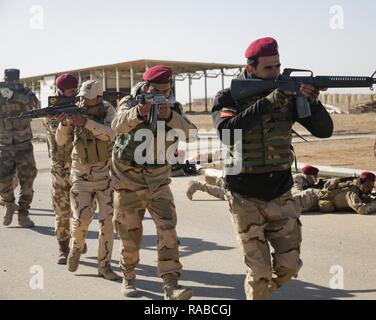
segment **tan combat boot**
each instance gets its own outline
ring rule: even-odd
[[[98,272],[98,276],[110,281],[116,281],[120,279],[120,277],[113,271],[109,265],[106,266],[102,268],[99,268]]]
[[[21,227],[26,228],[32,228],[35,226],[34,222],[30,219],[29,214],[29,210],[20,206],[18,212],[18,222]]]
[[[138,294],[138,292],[134,284],[135,280],[136,279],[126,280],[128,279],[123,279],[121,290],[121,293],[126,297],[136,297]]]
[[[69,244],[70,240],[69,239],[64,241],[59,241],[59,253],[58,257],[57,264],[62,265],[66,265],[67,263],[67,258],[69,254]]]
[[[191,180],[188,185],[188,188],[186,194],[189,200],[192,200],[192,198],[195,192],[198,191],[203,191],[205,190],[202,183],[198,181],[192,180]]]
[[[5,226],[9,226],[12,222],[13,216],[16,210],[16,205],[13,203],[7,203],[9,204],[5,204],[6,211],[4,216],[3,219],[3,225]]]
[[[178,284],[178,280],[179,276],[175,273],[170,273],[172,274],[167,274],[162,277],[163,278],[164,290],[164,299],[167,300],[189,300],[192,296],[192,289],[190,288],[185,288],[179,285]]]
[[[81,250],[76,248],[72,248],[72,250],[70,250],[67,261],[67,265],[68,271],[72,272],[76,272],[79,266],[81,253]]]

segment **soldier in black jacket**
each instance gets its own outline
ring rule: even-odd
[[[230,146],[226,162],[228,167],[240,165],[239,173],[225,169],[225,186],[227,190],[231,213],[244,255],[247,269],[247,276],[245,282],[245,292],[247,299],[268,299],[272,290],[279,288],[297,274],[303,263],[300,258],[301,232],[300,214],[301,209],[297,202],[293,201],[291,190],[293,183],[291,168],[294,158],[291,150],[292,134],[292,125],[297,121],[318,138],[329,138],[333,131],[333,122],[328,113],[318,99],[319,90],[311,85],[302,85],[301,91],[309,99],[312,116],[299,120],[296,111],[295,92],[284,92],[278,89],[265,95],[235,102],[229,89],[217,93],[212,112],[213,121],[222,141]],[[262,38],[252,43],[246,51],[247,65],[239,79],[257,78],[262,79],[277,79],[280,75],[280,62],[277,42],[272,38]],[[236,150],[234,139],[226,139],[229,131],[233,137],[236,129],[241,129],[241,153]],[[273,248],[272,260],[269,243]]]

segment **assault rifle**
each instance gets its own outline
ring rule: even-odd
[[[147,120],[153,133],[157,132],[157,126],[159,106],[163,105],[167,105],[171,107],[176,103],[175,97],[166,97],[165,95],[161,94],[142,94],[137,96],[136,96],[134,100],[133,101],[133,105],[150,103],[151,107],[149,115]]]
[[[304,186],[304,190],[311,189],[320,189],[318,190],[324,189],[325,184],[327,183],[329,179],[319,179],[317,183],[316,184],[308,185],[305,188]],[[357,175],[355,174],[352,176],[345,177],[339,178],[338,177],[338,181],[342,183],[345,182],[352,181],[357,178]]]
[[[241,100],[260,95],[271,91],[277,89],[284,91],[296,92],[297,108],[298,117],[302,119],[310,116],[311,115],[309,102],[306,96],[304,96],[300,89],[302,84],[311,85],[319,89],[328,88],[369,88],[373,91],[373,85],[376,84],[376,70],[371,77],[361,76],[314,76],[312,71],[299,69],[285,69],[283,73],[278,79],[274,80],[251,79],[241,80],[233,79],[231,85],[231,95],[236,100]],[[310,73],[310,76],[291,76],[292,73]]]
[[[48,117],[56,117],[62,114],[72,115],[77,114],[86,115],[88,111],[87,107],[78,107],[77,103],[78,101],[78,97],[50,96],[48,99],[48,107],[36,110],[26,112],[18,113],[1,113],[0,118],[19,119],[27,118],[32,119]],[[122,93],[115,92],[110,94],[117,94],[121,95]],[[102,95],[105,96],[106,92]]]

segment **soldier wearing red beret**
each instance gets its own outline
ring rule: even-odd
[[[318,194],[320,190],[323,186],[317,185],[318,179],[319,169],[311,165],[307,165],[302,168],[300,173],[293,175],[293,186],[291,190],[294,198],[300,204],[302,213],[305,212],[312,212],[318,210]]]
[[[78,79],[73,75],[69,73],[65,73],[67,74],[63,74],[56,78],[55,83],[57,90],[57,92],[59,96],[72,97],[76,95],[77,94],[78,86]]]
[[[212,111],[213,122],[219,133],[220,139],[226,144],[230,144],[225,170],[225,180],[231,212],[244,254],[247,271],[245,282],[245,292],[247,299],[268,299],[272,291],[281,287],[297,274],[302,265],[300,258],[301,226],[299,219],[301,211],[292,198],[291,190],[293,183],[291,168],[294,158],[291,148],[292,134],[292,127],[295,122],[299,122],[315,136],[321,138],[331,137],[333,130],[333,123],[328,113],[318,99],[319,90],[311,86],[303,85],[300,90],[310,101],[311,116],[304,119],[297,118],[295,93],[278,90],[235,102],[230,89],[222,90],[217,94]],[[247,79],[251,78],[271,80],[281,77],[281,65],[278,44],[275,39],[268,37],[253,41],[246,50],[245,55],[248,62],[238,79]],[[234,135],[239,129],[242,134],[241,139],[226,136],[229,132]],[[273,257],[270,256],[270,246],[275,250]],[[236,150],[241,140],[241,150]]]
[[[351,210],[361,215],[365,215],[376,212],[376,200],[371,194],[373,190],[376,176],[371,172],[362,172],[358,179],[348,181],[348,179],[334,179],[328,180],[323,189],[318,195],[320,212],[324,213],[328,213],[336,211],[346,211]]]
[[[301,173],[299,173],[293,176],[294,181],[294,185],[292,191],[294,193],[298,193],[306,189],[310,186],[314,185],[317,181],[317,177],[319,172],[319,169],[315,167],[309,165],[305,165],[301,170]]]
[[[166,66],[161,65],[148,69],[143,76],[143,80],[133,88],[131,96],[124,98],[120,103],[112,127],[117,135],[113,155],[112,175],[114,180],[114,219],[115,227],[123,245],[121,253],[121,267],[124,277],[121,292],[128,297],[133,297],[138,294],[135,280],[135,269],[139,261],[139,254],[142,238],[142,221],[147,208],[156,225],[158,240],[158,274],[163,280],[165,299],[178,300],[186,300],[191,298],[192,292],[190,288],[184,288],[178,285],[178,281],[182,268],[179,259],[178,241],[176,231],[177,220],[173,195],[170,188],[171,163],[167,161],[157,161],[154,156],[151,161],[140,163],[137,159],[137,151],[144,142],[135,138],[138,133],[150,131],[147,121],[151,106],[149,103],[140,103],[136,105],[132,103],[137,95],[144,94],[163,94],[166,98],[172,96],[172,69]],[[158,119],[165,124],[165,129],[162,135],[172,133],[173,128],[183,131],[188,140],[191,130],[197,130],[184,114],[181,104],[175,103],[172,107],[168,105],[159,106]],[[160,131],[156,137],[150,132],[152,147],[145,152],[146,157],[155,154],[164,154],[168,159],[168,149],[173,150],[173,142],[159,139]],[[159,146],[164,143],[164,147]]]
[[[56,131],[59,125],[59,119],[51,118],[45,118],[43,123],[47,130],[47,143],[49,155],[51,159],[52,193],[52,205],[55,215],[55,232],[57,239],[59,249],[57,263],[63,265],[67,264],[67,258],[69,253],[70,233],[70,219],[71,215],[70,202],[70,194],[71,184],[70,179],[71,159],[71,155],[73,147],[73,130],[69,134],[69,142],[63,146],[58,146],[55,139]],[[70,98],[76,96],[78,87],[78,79],[72,74],[66,73],[57,77],[55,81],[57,95],[63,97]]]

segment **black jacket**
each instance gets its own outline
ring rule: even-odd
[[[262,115],[273,112],[273,107],[267,99],[261,98],[251,105],[241,111],[231,95],[230,89],[226,89],[218,93],[215,99],[212,114],[213,121],[220,137],[222,140],[222,130],[227,129],[231,130],[240,129],[246,132],[251,130],[258,124],[261,119]],[[260,174],[253,174],[243,173],[236,175],[229,175],[225,177],[226,188],[230,191],[249,197],[257,198],[263,200],[269,201],[279,197],[291,189],[293,183],[291,169],[290,170]],[[289,105],[293,114],[293,122],[298,122],[308,130],[313,135],[319,138],[330,138],[333,132],[333,123],[329,114],[320,102],[311,105],[311,116],[304,119],[298,119],[296,113],[296,102],[294,98]],[[231,117],[221,117],[221,113],[226,110],[235,114]]]

